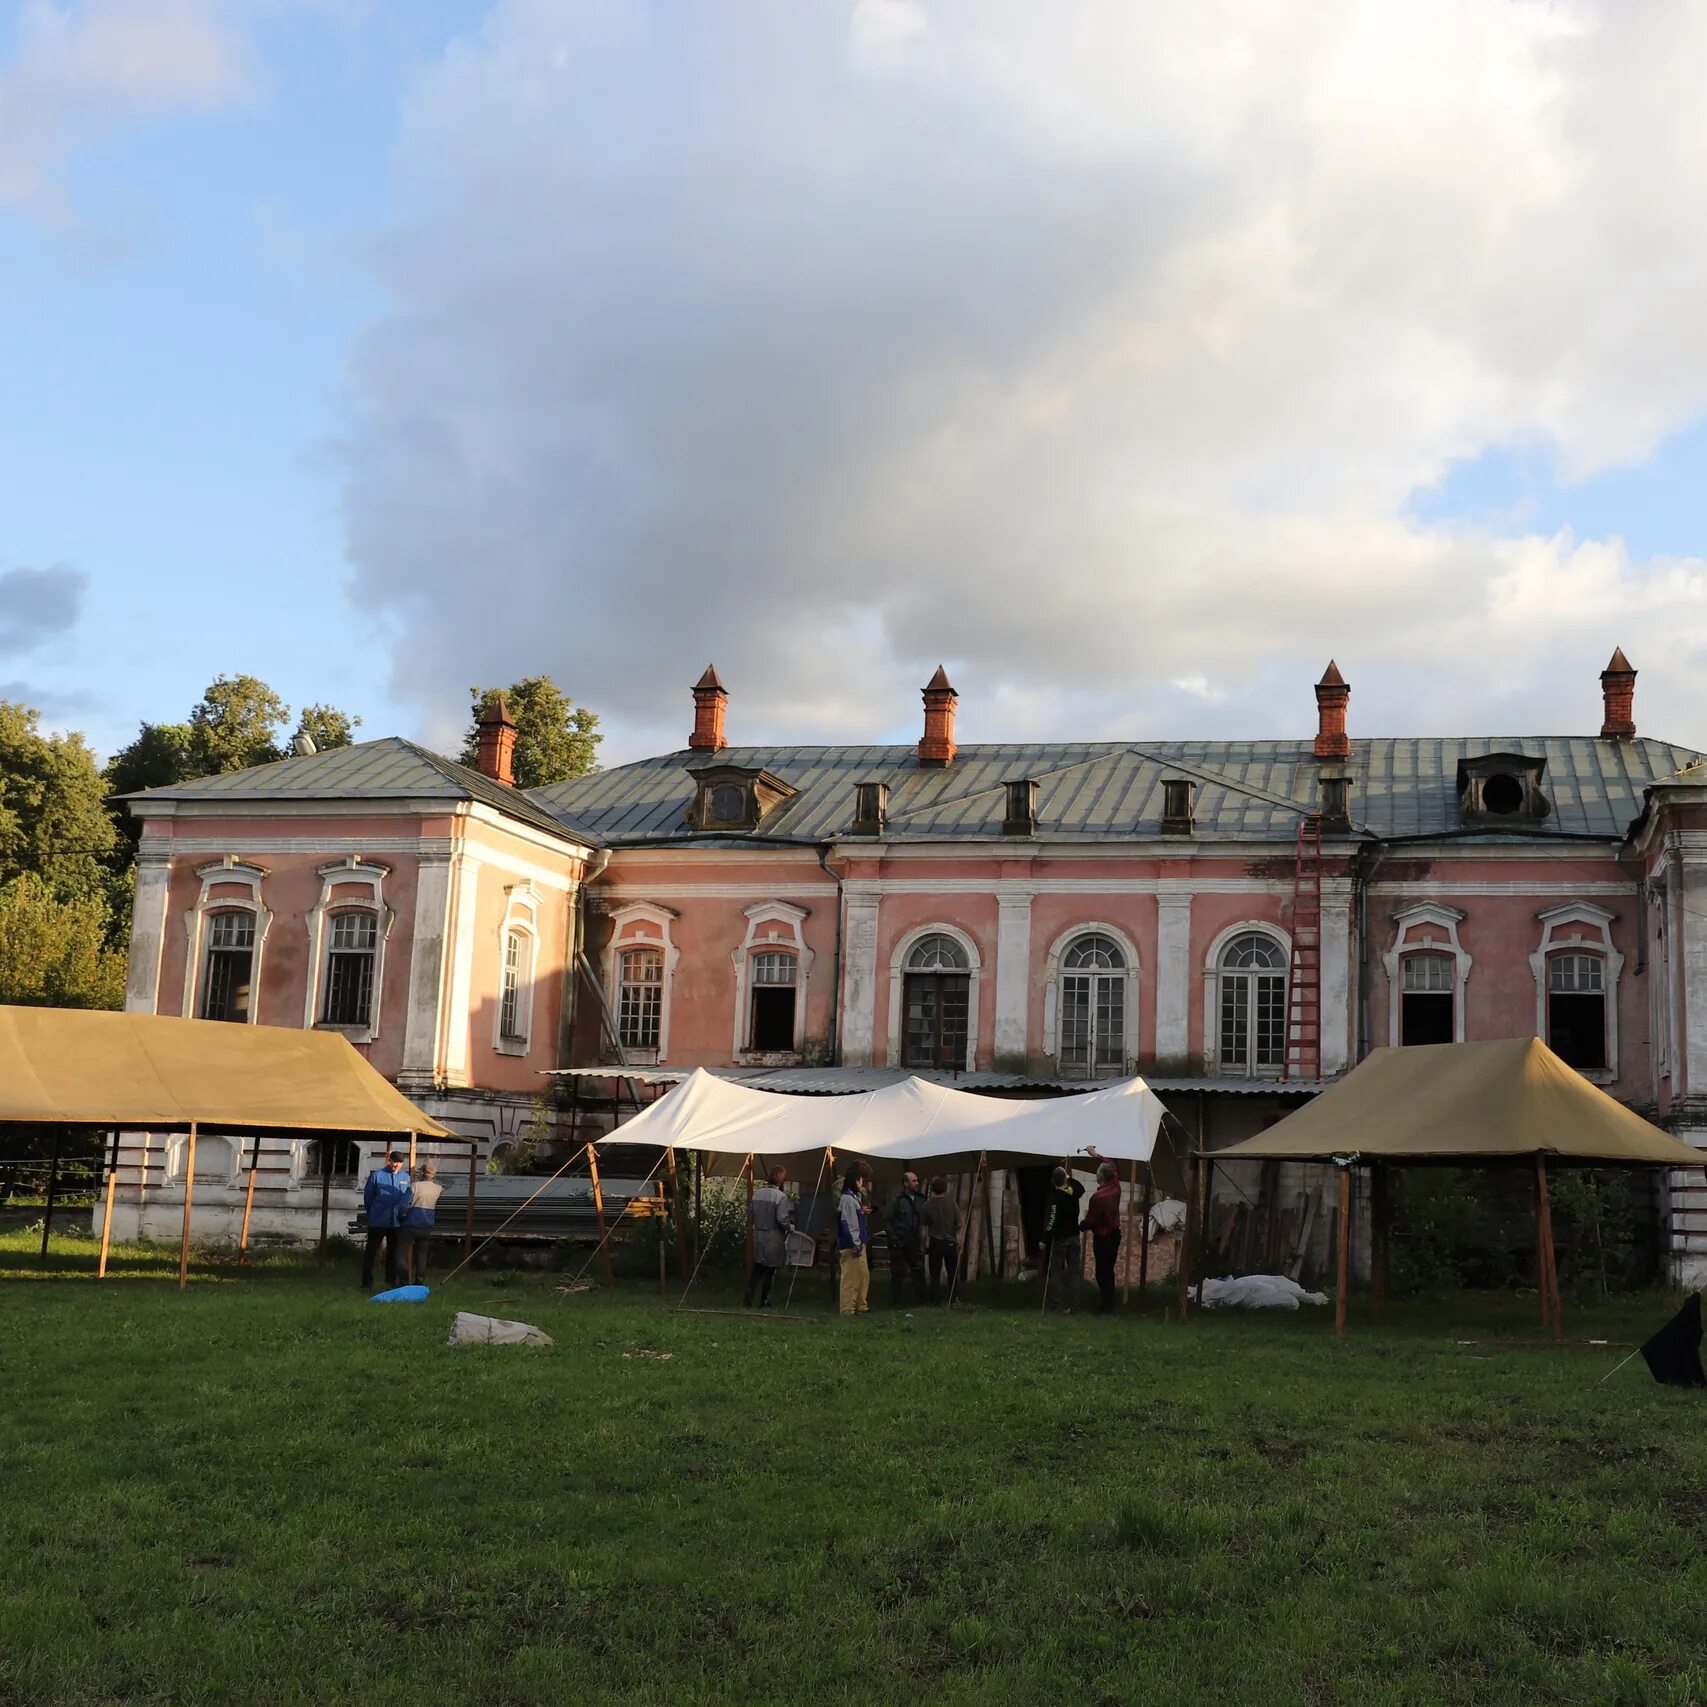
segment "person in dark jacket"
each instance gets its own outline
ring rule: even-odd
[[[436,1181],[436,1165],[430,1160],[422,1165],[411,1186],[411,1202],[404,1221],[402,1235],[407,1251],[406,1272],[411,1283],[426,1284],[430,1248],[436,1227],[436,1207],[444,1188]]]
[[[1046,1305],[1049,1310],[1071,1312],[1077,1302],[1082,1275],[1079,1204],[1084,1195],[1084,1188],[1063,1165],[1054,1169],[1046,1212],[1043,1243],[1046,1268]]]
[[[892,1303],[897,1308],[904,1306],[907,1283],[910,1279],[913,1302],[922,1305],[925,1295],[924,1250],[924,1216],[927,1200],[921,1189],[918,1173],[910,1170],[904,1174],[901,1187],[889,1204],[886,1221],[889,1244]]]
[[[1121,1241],[1119,1176],[1114,1164],[1102,1160],[1097,1169],[1097,1186],[1086,1206],[1082,1228],[1091,1238],[1099,1298],[1096,1315],[1112,1314],[1116,1307],[1116,1266]]]
[[[943,1299],[942,1289],[945,1278],[950,1297],[954,1290],[957,1259],[958,1215],[955,1204],[948,1194],[947,1179],[940,1175],[932,1178],[924,1209],[929,1281],[929,1303],[936,1307]]]
[[[381,1243],[385,1244],[385,1271],[388,1288],[399,1286],[400,1239],[412,1200],[412,1178],[404,1169],[403,1160],[396,1152],[387,1152],[382,1166],[372,1171],[364,1185],[363,1200],[366,1219],[366,1242],[362,1272],[362,1286],[368,1292],[373,1291],[375,1255]]]

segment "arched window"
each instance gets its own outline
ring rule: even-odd
[[[1285,1063],[1287,979],[1285,955],[1280,945],[1266,935],[1248,931],[1233,939],[1222,952],[1218,965],[1219,1069],[1224,1075],[1261,1076],[1281,1073]]]
[[[795,1039],[798,961],[793,952],[766,950],[750,955],[750,1010],[749,1047],[755,1051],[776,1052],[794,1050]]]
[[[1455,1012],[1456,962],[1452,955],[1435,951],[1405,954],[1401,961],[1400,1022],[1400,1044],[1407,1045],[1450,1043],[1455,1039]]]
[[[1090,934],[1074,941],[1062,957],[1060,987],[1060,1069],[1063,1075],[1081,1076],[1125,1071],[1126,1010],[1128,975],[1126,957],[1119,945],[1106,935]]]
[[[205,1019],[246,1023],[249,1017],[255,948],[255,914],[247,910],[228,910],[209,913],[206,928],[206,950],[201,1017]]]
[[[905,1024],[903,1062],[904,1066],[962,1068],[966,1063],[970,1007],[970,964],[964,947],[952,937],[937,931],[918,940],[908,954],[904,976]]]
[[[618,1034],[622,1048],[655,1049],[659,1046],[665,959],[661,950],[650,948],[626,950],[619,958]]]
[[[364,1029],[371,1023],[374,982],[374,967],[378,938],[378,921],[376,913],[363,909],[349,909],[331,915],[321,1023]]]
[[[529,1026],[528,997],[531,981],[530,938],[522,931],[510,930],[505,933],[501,983],[499,1032],[501,1041],[524,1043],[527,1039]]]
[[[1603,1070],[1608,1063],[1604,963],[1601,955],[1593,953],[1559,953],[1548,957],[1547,1043],[1568,1065],[1585,1070]]]

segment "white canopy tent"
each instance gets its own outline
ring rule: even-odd
[[[761,1173],[773,1160],[834,1153],[837,1159],[860,1157],[878,1166],[929,1163],[943,1172],[970,1171],[983,1157],[991,1169],[1077,1159],[1090,1166],[1090,1153],[1120,1163],[1163,1163],[1172,1185],[1172,1148],[1157,1143],[1166,1108],[1140,1078],[1127,1079],[1095,1091],[1055,1098],[1012,1100],[966,1092],[916,1078],[868,1092],[839,1096],[794,1095],[763,1091],[698,1071],[611,1135],[614,1142],[671,1148],[734,1160],[738,1169],[750,1155]]]

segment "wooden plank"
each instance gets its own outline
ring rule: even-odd
[[[594,1204],[600,1235],[600,1252],[607,1285],[614,1285],[614,1268],[608,1241],[608,1233],[604,1212],[604,1202],[598,1167],[597,1150],[595,1145],[589,1144],[587,1150],[590,1168]],[[749,1189],[751,1182],[749,1157]]]
[[[118,1135],[116,1131],[112,1134],[112,1145],[108,1163],[102,1233],[97,1273],[97,1278],[104,1278],[107,1272],[113,1215],[118,1177]]]

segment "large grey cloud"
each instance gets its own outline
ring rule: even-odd
[[[87,573],[63,564],[41,569],[19,566],[0,572],[0,657],[28,652],[50,640],[68,634],[77,624],[88,583]]]
[[[1354,681],[1354,728],[1590,727],[1597,671],[1617,641],[1644,670],[1641,722],[1707,743],[1690,685],[1707,649],[1707,562],[1631,562],[1619,542],[1419,526],[1408,500],[1456,460],[1503,443],[1548,444],[1573,475],[1639,458],[1707,405],[1707,134],[1694,120],[1707,14],[1684,3],[1185,4],[738,0],[710,7],[505,0],[417,86],[398,159],[399,219],[374,258],[391,303],[353,359],[345,502],[357,597],[395,624],[395,688],[441,719],[463,683],[547,668],[617,725],[616,753],[680,743],[687,684],[710,656],[732,688],[735,737],[844,738],[913,723],[923,674],[944,658],[962,691],[966,735],[1278,732],[1309,722],[1308,682],[1333,651]]]

